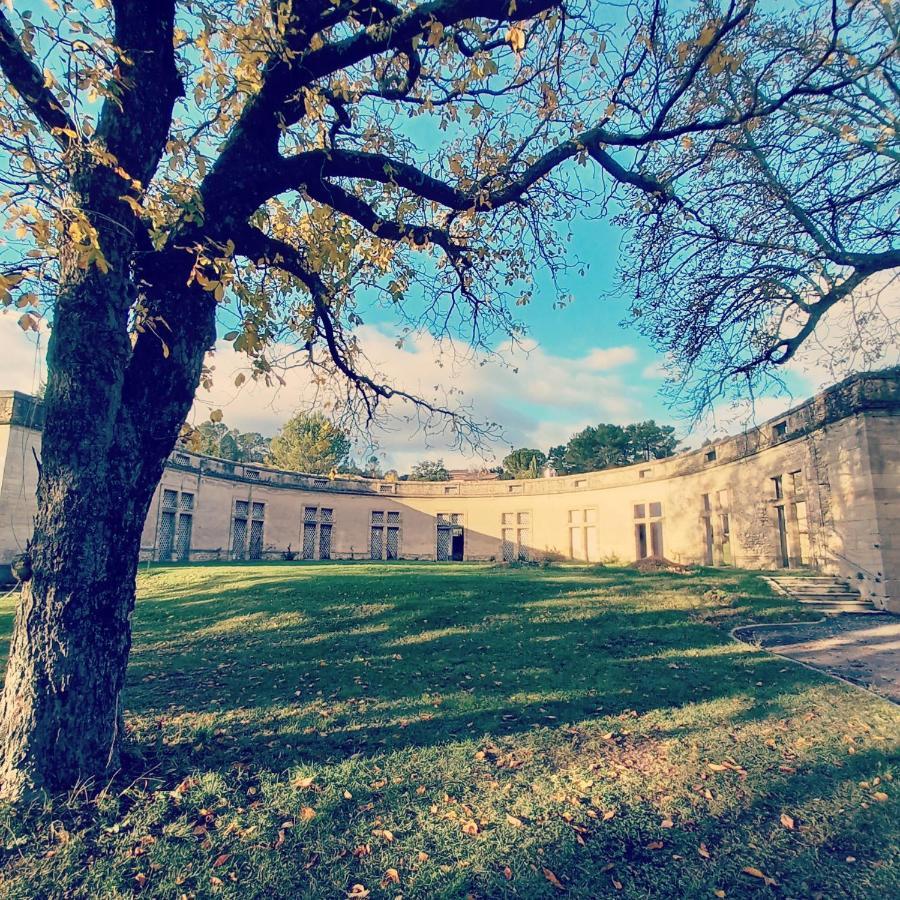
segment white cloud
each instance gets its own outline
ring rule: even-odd
[[[595,371],[605,371],[618,368],[624,365],[635,361],[638,355],[635,347],[627,346],[594,349],[587,356],[585,361],[588,368]]]
[[[643,399],[639,389],[631,386],[621,373],[610,371],[637,358],[633,347],[595,348],[580,358],[570,359],[549,353],[533,342],[502,352],[503,359],[475,356],[462,347],[456,356],[450,346],[423,335],[408,338],[400,348],[388,333],[369,325],[357,330],[361,345],[374,370],[391,383],[431,400],[468,407],[477,420],[499,422],[504,436],[486,448],[487,460],[501,459],[511,446],[534,446],[543,449],[563,441],[589,423],[605,420],[625,422],[633,418]],[[220,342],[211,360],[215,368],[213,390],[199,392],[194,415],[201,421],[211,408],[222,408],[226,422],[237,427],[271,433],[296,409],[320,404],[325,394],[311,382],[307,369],[297,368],[282,372],[284,384],[274,387],[248,381],[239,389],[232,386],[244,360],[227,344]],[[414,423],[401,419],[411,411],[394,402],[391,420],[374,434],[381,455],[402,471],[423,457],[443,457],[446,463],[461,467],[472,464],[471,456],[457,451],[450,433],[425,433]],[[368,456],[368,448],[359,447],[358,456]]]

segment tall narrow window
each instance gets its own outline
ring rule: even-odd
[[[531,514],[528,510],[515,513],[511,512],[501,514],[501,554],[504,561],[526,560],[530,558],[531,542]]]
[[[388,560],[399,559],[400,551],[400,511],[387,511],[387,518],[386,549],[386,557]]]
[[[714,564],[714,531],[712,522],[711,511],[710,495],[707,493],[701,495],[701,500],[702,506],[700,523],[703,537],[704,557],[704,564],[710,566]]]
[[[194,493],[182,492],[179,498],[179,511],[175,552],[176,558],[181,561],[186,561],[190,559],[190,554],[194,501]]]
[[[162,561],[185,561],[190,559],[190,553],[194,499],[193,493],[164,488],[161,499],[161,508],[157,542],[157,558]]]
[[[596,508],[587,508],[568,511],[569,541],[569,554],[572,559],[583,561],[590,561],[596,553]]]
[[[635,531],[635,547],[637,559],[642,559],[650,556],[662,558],[664,554],[663,545],[662,502],[652,502],[648,504],[638,504],[634,505]]]
[[[308,560],[318,559],[326,560],[331,558],[332,533],[333,521],[333,509],[315,506],[305,506],[303,512],[302,535],[302,558]]]
[[[436,525],[436,560],[441,561],[462,561],[464,557],[464,531],[463,524],[464,518],[461,513],[438,513]]]
[[[399,559],[400,542],[401,516],[399,511],[373,511],[371,515],[370,534],[370,558],[374,560],[391,559]]]
[[[161,561],[168,561],[172,559],[175,536],[178,492],[174,490],[164,489],[162,494],[158,541],[158,556]]]
[[[261,559],[263,554],[265,504],[261,502],[252,502],[248,500],[235,500],[232,524],[232,559]]]
[[[264,522],[265,504],[258,502],[253,502],[251,508],[250,536],[249,549],[249,557],[251,560],[262,559],[263,555]]]

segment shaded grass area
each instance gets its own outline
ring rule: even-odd
[[[808,618],[807,612],[748,572],[703,570],[694,576],[640,575],[625,569],[559,566],[542,569],[461,565],[275,564],[156,566],[141,575],[126,698],[130,759],[116,780],[21,813],[0,809],[3,897],[363,897],[622,897],[805,896],[881,898],[900,895],[896,769],[900,714],[891,704],[729,639],[728,629],[743,623]],[[1,609],[4,636],[12,625],[10,604]]]

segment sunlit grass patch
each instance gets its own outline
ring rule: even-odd
[[[130,742],[127,769],[111,782],[26,811],[0,810],[3,862],[0,894],[11,897],[344,897],[359,883],[374,897],[691,897],[803,896],[879,898],[899,895],[896,761],[900,716],[891,704],[729,639],[729,629],[738,623],[802,617],[804,612],[748,573],[704,570],[693,576],[646,575],[604,567],[505,568],[467,565],[286,564],[153,567],[141,574],[132,660],[124,702]],[[772,887],[747,869],[779,882]]]

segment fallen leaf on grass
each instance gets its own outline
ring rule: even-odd
[[[564,892],[566,889],[554,872],[546,867],[542,867],[542,871],[547,881],[555,888],[560,891]]]
[[[881,802],[886,802],[889,798],[888,793],[881,791],[877,791],[872,794],[874,800]]]
[[[400,879],[399,872],[394,868],[388,868],[381,882],[381,886],[386,888],[390,884],[400,884]]]
[[[362,884],[354,884],[346,896],[349,898],[354,898],[354,900],[361,900],[370,896],[370,891],[365,888]]]
[[[617,813],[613,810],[608,810],[603,813],[603,821],[607,821],[613,818]]]
[[[755,867],[747,866],[742,869],[742,872],[750,876],[764,881],[767,886],[775,886],[779,883],[776,880],[765,874],[759,869]]]
[[[506,819],[507,824],[511,825],[512,827],[519,828],[523,827],[523,823],[522,820],[514,816],[507,814]]]
[[[308,776],[310,777],[300,778],[296,779],[293,783],[293,786],[297,788],[304,789],[311,787],[314,781],[314,776]]]
[[[307,806],[303,806],[301,810],[300,815],[300,819],[307,822],[312,820],[316,815],[316,811],[312,808]]]
[[[651,850],[655,850],[662,849],[665,844],[661,841],[652,841],[646,845],[646,849]]]
[[[471,836],[477,835],[480,830],[478,825],[475,821],[470,819],[462,823],[462,832]]]
[[[706,859],[710,859],[711,855],[706,846],[705,843],[701,843],[698,849],[698,852],[701,857]]]
[[[506,880],[511,880],[513,876],[512,870],[508,865],[503,868],[503,874]]]
[[[789,815],[783,812],[780,816],[780,821],[783,826],[788,829],[793,830],[795,826],[795,820]]]
[[[674,827],[674,823],[672,819],[666,817],[661,823],[661,827],[665,829],[670,829]]]

